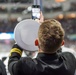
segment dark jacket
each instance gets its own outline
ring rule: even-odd
[[[74,75],[75,74],[76,66],[76,62],[75,58],[72,54],[68,52],[60,53],[49,54],[43,53],[39,53],[37,57],[38,58],[33,59],[29,57],[21,57],[20,53],[18,51],[14,51],[18,48],[15,48],[15,50],[11,51],[11,56],[9,57],[9,61],[8,66],[9,70],[12,75]]]
[[[5,66],[2,60],[0,60],[0,75],[7,75]]]

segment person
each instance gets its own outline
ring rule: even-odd
[[[2,60],[0,60],[0,75],[7,75],[5,66]]]
[[[38,53],[37,57],[33,59],[29,57],[21,57],[23,50],[23,49],[16,44],[14,44],[10,52],[10,54],[8,64],[8,69],[11,74],[12,75],[75,75],[76,65],[76,60],[73,54],[68,52],[61,52],[59,53],[57,52],[61,47],[64,43],[64,38],[65,34],[64,30],[61,25],[57,20],[53,19],[49,20],[47,20],[42,23],[41,24],[38,31],[38,37],[35,41],[35,45],[38,46],[39,50],[38,48]]]

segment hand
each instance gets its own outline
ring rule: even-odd
[[[36,19],[34,20],[41,24],[43,21],[44,23],[44,17],[42,12],[40,12],[40,19]]]

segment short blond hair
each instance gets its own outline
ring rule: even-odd
[[[65,35],[64,30],[62,27],[60,22],[54,19],[49,19],[51,20],[47,20],[43,22],[40,26],[38,33],[39,45],[40,49],[44,50],[43,51],[52,53],[57,51],[58,47],[59,49],[64,38],[64,33]]]

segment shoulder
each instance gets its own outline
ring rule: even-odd
[[[76,62],[75,56],[71,53],[69,52],[62,52],[62,55],[61,56],[65,58],[65,61],[66,59],[69,63],[69,61],[72,62]]]
[[[74,56],[72,53],[68,52],[62,52],[62,55],[64,56],[68,56],[71,57],[69,56],[74,57]]]
[[[29,75],[29,73],[33,72],[35,69],[35,64],[34,59],[33,59],[29,57],[22,57],[16,64],[14,68],[14,71],[16,75]]]
[[[76,61],[75,57],[72,53],[68,52],[62,52],[63,61],[64,63],[70,70],[75,71],[76,67]]]
[[[63,46],[62,47],[62,52],[69,52],[72,53],[76,58],[76,51],[70,48]]]
[[[75,57],[72,53],[68,52],[62,52],[62,56],[70,57],[75,58]]]
[[[35,63],[34,59],[31,58],[29,57],[23,57],[18,61],[17,66],[22,67],[22,68],[26,68],[27,69],[27,68],[31,68],[34,67]],[[26,67],[26,66],[28,66]],[[25,66],[25,67],[24,67]]]

